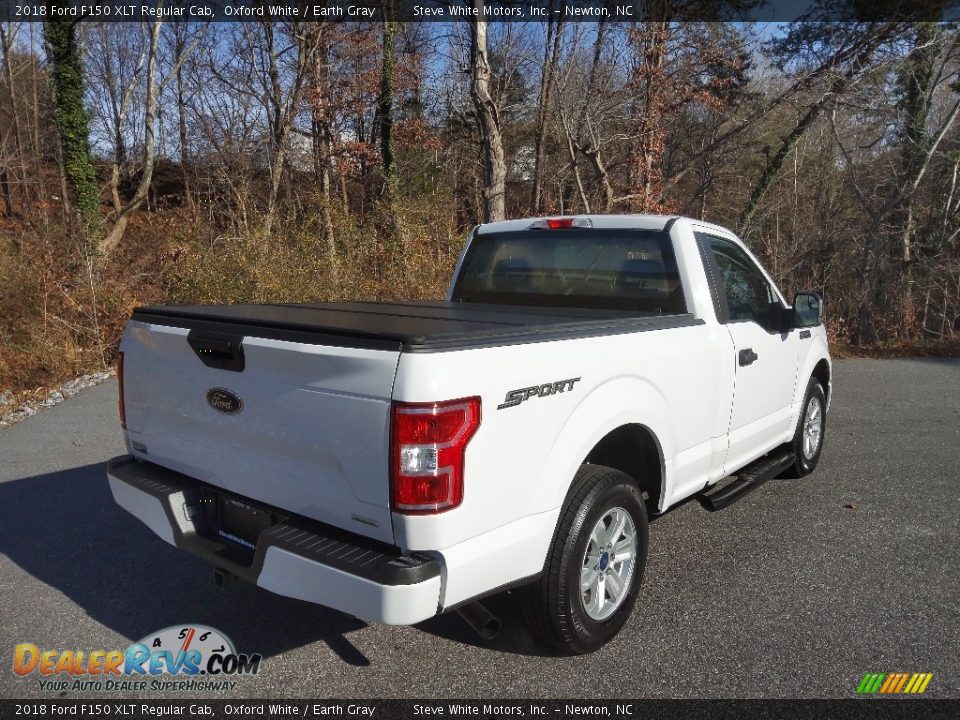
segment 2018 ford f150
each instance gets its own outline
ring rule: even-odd
[[[446,302],[175,306],[136,308],[120,343],[120,415],[129,454],[108,463],[109,483],[115,500],[164,540],[210,561],[222,576],[238,576],[276,593],[321,604],[372,621],[410,625],[451,609],[477,608],[478,598],[515,587],[532,632],[564,653],[589,653],[613,637],[624,624],[639,594],[648,547],[648,518],[694,496],[709,510],[721,509],[772,476],[806,476],[819,462],[831,392],[831,364],[818,294],[799,293],[791,306],[740,240],[724,228],[681,217],[590,215],[496,222],[477,227],[464,248]]]

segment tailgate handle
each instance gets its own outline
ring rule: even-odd
[[[242,336],[233,336],[224,334],[202,333],[191,329],[187,338],[189,344],[196,354],[205,365],[213,368],[239,372],[244,371],[245,363],[242,342]]]

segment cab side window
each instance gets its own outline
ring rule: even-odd
[[[720,291],[725,297],[730,322],[753,321],[768,329],[773,328],[776,310],[779,304],[771,287],[753,260],[737,245],[725,239],[709,236],[709,245],[719,273]]]

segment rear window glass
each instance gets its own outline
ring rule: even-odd
[[[486,234],[476,236],[464,260],[454,293],[454,301],[482,302],[571,307],[622,309],[661,314],[685,313],[686,307],[670,236],[662,231],[561,229]]]

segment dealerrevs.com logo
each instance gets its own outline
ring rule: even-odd
[[[237,676],[258,674],[262,658],[261,654],[237,654],[232,642],[224,634],[212,627],[195,624],[169,627],[148,636],[122,650],[43,650],[33,643],[20,643],[14,648],[13,672],[22,677],[36,676],[42,691],[121,691],[170,690],[201,691],[206,690],[231,691],[238,685]]]

